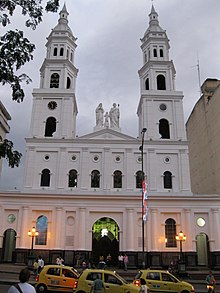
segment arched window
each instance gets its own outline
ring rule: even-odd
[[[175,239],[176,235],[176,223],[174,219],[170,218],[165,221],[165,233],[166,243],[166,247],[177,247],[176,238]]]
[[[160,49],[160,57],[164,57],[163,50],[164,49]]]
[[[74,169],[73,169],[69,171],[68,183],[68,187],[77,187],[77,176],[78,174],[76,170]]]
[[[161,139],[170,139],[170,135],[169,122],[165,119],[160,119],[159,122],[159,132],[161,136]]]
[[[71,51],[70,57],[70,61],[73,61],[73,53]]]
[[[67,77],[67,83],[66,88],[69,89],[71,85],[71,81],[70,77]]]
[[[156,57],[157,57],[157,49],[155,47],[153,50],[153,56]]]
[[[49,117],[48,119],[47,117],[45,128],[45,137],[52,137],[54,132],[56,131],[56,119],[53,117]]]
[[[41,186],[49,187],[50,185],[50,171],[49,169],[46,169],[42,170],[41,176],[41,180],[40,185]]]
[[[116,170],[113,174],[113,188],[122,188],[122,172],[118,170]]]
[[[145,82],[145,90],[149,90],[149,78],[147,78]]]
[[[46,245],[47,243],[47,239],[48,223],[48,218],[45,216],[42,215],[38,217],[36,223],[36,228],[39,233],[39,234],[35,239],[35,244],[38,245]]]
[[[136,188],[142,188],[142,183],[144,176],[144,172],[143,175],[143,179],[142,176],[142,171],[137,171],[136,174]]]
[[[57,47],[55,47],[53,53],[54,56],[57,56]]]
[[[59,88],[59,74],[58,73],[54,73],[51,75],[50,84],[50,88]]]
[[[172,173],[169,171],[165,171],[163,175],[164,181],[164,189],[172,189]]]
[[[60,49],[60,56],[63,56],[64,54],[64,48],[62,46]]]
[[[100,172],[97,170],[93,170],[91,173],[91,188],[100,188]]]
[[[157,78],[157,90],[166,90],[166,84],[164,75],[158,75]]]

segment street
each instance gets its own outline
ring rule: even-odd
[[[205,293],[207,292],[206,287],[205,285],[201,284],[197,284],[195,287],[195,292],[198,293]],[[0,292],[3,293],[7,293],[8,288],[12,285],[6,285],[0,284]],[[216,293],[219,292],[218,289],[218,287],[216,291],[215,291]],[[53,293],[52,291],[51,293]]]

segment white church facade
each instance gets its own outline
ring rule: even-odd
[[[180,242],[174,237],[182,230],[187,237],[182,246],[182,256],[188,267],[197,266],[208,266],[217,267],[220,263],[220,238],[219,234],[220,220],[220,195],[191,194],[188,149],[183,112],[183,92],[175,90],[175,66],[169,58],[169,42],[165,31],[159,25],[158,15],[153,6],[149,15],[149,25],[141,41],[141,48],[143,56],[143,67],[139,70],[140,86],[140,97],[137,110],[139,125],[139,132],[135,138],[123,133],[120,124],[120,111],[116,100],[109,112],[104,111],[102,104],[94,105],[96,120],[93,132],[79,137],[75,136],[78,109],[75,92],[78,70],[74,64],[75,50],[77,46],[76,39],[68,25],[68,12],[64,4],[57,24],[51,32],[46,43],[47,53],[40,70],[40,87],[33,90],[33,104],[30,131],[26,141],[26,157],[23,188],[19,191],[0,192],[0,256],[2,261],[24,262],[30,250],[31,240],[27,233],[34,226],[40,233],[34,240],[34,249],[36,254],[41,254],[47,263],[53,262],[58,255],[62,255],[66,263],[74,265],[77,258],[98,261],[100,255],[106,256],[110,253],[115,264],[119,253],[126,253],[129,257],[129,265],[139,267],[143,260],[143,234],[145,261],[148,266],[166,267],[172,259],[176,261],[180,258]],[[142,215],[142,173],[147,182],[147,220],[143,226]],[[143,152],[139,149],[142,144]],[[145,127],[147,131],[143,134]]]

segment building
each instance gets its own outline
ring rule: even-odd
[[[42,255],[46,262],[53,262],[60,253],[68,264],[72,264],[78,259],[92,259],[97,262],[101,254],[105,257],[110,253],[115,264],[119,252],[128,254],[130,266],[141,266],[145,261],[148,265],[165,267],[173,260],[178,260],[181,255],[180,246],[175,236],[182,230],[188,238],[183,245],[183,256],[187,266],[206,265],[218,266],[220,251],[220,236],[215,232],[219,230],[219,195],[192,195],[190,182],[188,148],[183,113],[183,92],[175,90],[175,66],[169,58],[169,41],[165,30],[160,27],[157,13],[153,6],[149,15],[149,25],[141,41],[141,49],[143,57],[143,67],[139,70],[140,86],[140,95],[137,112],[139,124],[138,139],[123,133],[120,127],[120,110],[115,102],[109,112],[104,111],[102,101],[98,106],[94,105],[96,120],[93,132],[79,137],[76,136],[76,123],[78,110],[75,89],[78,71],[74,64],[76,40],[68,24],[68,12],[64,4],[57,24],[48,37],[46,45],[47,53],[40,70],[41,79],[39,88],[33,90],[33,105],[30,132],[26,140],[26,158],[23,189],[19,191],[0,193],[1,206],[0,219],[0,244],[2,261],[24,262],[30,249],[31,240],[27,232],[34,226],[40,233],[34,240],[34,248],[38,254]],[[143,176],[147,183],[147,197],[142,182]]]
[[[220,80],[208,78],[201,87],[202,95],[194,107],[193,111],[189,117],[186,125],[187,135],[189,142],[190,167],[192,187],[192,191],[195,193],[206,194],[220,194],[220,184],[219,180],[220,176],[220,157],[219,153],[220,147],[220,121],[219,117],[220,97]]]
[[[10,129],[10,127],[8,123],[9,120],[11,120],[11,118],[10,114],[9,114],[4,106],[0,100],[0,136],[2,140],[5,139],[7,133],[9,133]],[[2,159],[0,159],[0,173],[1,175],[2,165]]]

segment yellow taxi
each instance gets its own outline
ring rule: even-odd
[[[150,290],[150,292],[164,292],[189,293],[195,293],[194,288],[190,283],[183,281],[181,281],[167,271],[147,269],[148,270],[140,270],[136,276],[134,282],[133,280],[133,284],[135,284],[138,288],[140,285],[140,280],[141,278],[145,280],[147,285]]]
[[[45,265],[41,271],[36,277],[36,282],[35,286],[37,293],[40,293],[50,291],[68,292],[72,292],[73,291],[73,287],[76,280],[79,276],[79,274],[76,269],[72,268],[74,267],[59,265]]]
[[[85,269],[81,274],[79,278],[75,282],[73,290],[74,293],[86,293],[90,292],[94,280],[98,278],[102,280],[107,293],[123,293],[128,292],[133,293],[137,293],[139,292],[139,288],[133,284],[132,283],[130,284],[114,271],[97,269]]]

